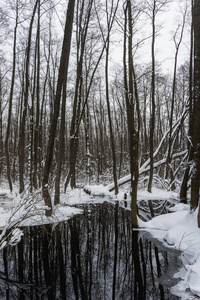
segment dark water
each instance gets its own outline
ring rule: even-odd
[[[105,203],[100,205],[84,206],[84,215],[79,215],[66,222],[55,225],[32,227],[26,229],[24,237],[16,247],[9,247],[5,250],[0,252],[0,299],[84,299],[98,300],[111,299],[116,300],[141,299],[180,299],[170,294],[170,286],[176,283],[172,278],[173,272],[181,265],[176,252],[168,252],[161,246],[156,245],[146,236],[131,229],[130,212],[121,209],[118,205]]]

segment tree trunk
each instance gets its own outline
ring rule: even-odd
[[[34,58],[33,83],[32,91],[31,96],[32,103],[30,109],[30,113],[29,120],[30,118],[29,138],[29,155],[30,157],[29,161],[28,172],[30,180],[30,191],[32,194],[33,186],[33,159],[34,151],[33,147],[34,141],[34,103],[35,98],[36,82],[36,70],[37,54],[36,56],[37,48],[37,37],[36,39],[35,56]]]
[[[106,55],[105,70],[105,74],[106,92],[106,99],[107,105],[108,117],[110,133],[110,137],[112,153],[113,165],[113,176],[115,187],[115,195],[119,194],[118,193],[117,176],[116,161],[115,146],[115,142],[114,138],[112,122],[111,117],[110,105],[109,94],[109,88],[108,69],[108,61],[109,55],[110,29],[111,29],[110,27],[111,19],[108,20],[108,11],[107,14],[107,21],[108,33],[107,40]],[[112,17],[113,4],[113,0],[112,2],[112,6],[110,16]],[[106,5],[107,7],[107,2]]]
[[[73,113],[71,122],[70,135],[70,148],[69,163],[70,167],[65,184],[65,191],[71,179],[71,188],[76,188],[76,178],[75,180],[76,172],[76,161],[78,145],[78,138],[77,123],[79,120],[78,107],[80,107],[80,103],[82,90],[82,74],[83,62],[86,40],[91,12],[93,1],[94,0],[90,0],[88,4],[87,13],[85,20],[82,19],[83,15],[84,7],[84,0],[81,8],[81,12],[79,16],[77,15],[77,26],[79,26],[77,34],[77,70],[74,101],[73,104]],[[78,7],[77,9],[77,13],[78,15]],[[84,26],[81,24],[84,23]],[[79,53],[80,50],[80,55]]]
[[[193,147],[193,171],[191,179],[191,210],[196,209],[199,203],[200,175],[200,137],[199,133],[200,123],[200,71],[199,73],[200,67],[200,37],[199,33],[200,23],[200,1],[194,0],[193,15],[194,37],[194,88],[193,121],[192,141]],[[200,212],[199,210],[198,219],[198,225],[200,228]]]
[[[173,150],[172,143],[172,132],[173,120],[175,101],[176,85],[176,81],[177,65],[179,49],[182,41],[185,24],[186,13],[186,9],[183,18],[183,22],[182,24],[180,37],[178,43],[176,40],[176,36],[177,30],[174,36],[174,41],[176,49],[174,61],[174,71],[173,75],[172,94],[171,109],[170,116],[170,120],[169,124],[170,130],[169,134],[168,149],[167,164],[166,169],[167,167],[166,174],[166,179],[168,176],[168,172],[170,176],[170,181],[172,191],[173,190],[175,190],[174,177],[172,168],[171,163],[171,158]]]
[[[25,126],[27,114],[28,106],[29,83],[29,69],[30,57],[31,43],[32,31],[33,23],[37,6],[38,2],[38,0],[36,0],[34,7],[32,16],[29,29],[28,42],[27,48],[26,51],[26,60],[25,81],[25,85],[24,100],[22,114],[22,120],[20,126],[19,147],[19,176],[20,186],[19,191],[21,194],[24,190],[24,180],[25,160]]]
[[[38,143],[39,147],[38,154],[38,168],[39,166],[38,175],[39,187],[43,186],[42,185],[43,167],[42,163],[43,159],[43,150],[45,147],[43,141],[43,130],[44,132],[43,125],[43,120],[44,116],[43,115],[44,109],[45,99],[47,84],[49,73],[50,60],[51,50],[51,30],[49,27],[49,37],[48,50],[48,54],[46,59],[47,63],[45,77],[43,87],[42,100],[40,112],[39,128],[38,132],[39,134],[38,139],[39,139]]]
[[[193,21],[192,19],[191,28],[191,32],[190,37],[191,35],[190,48],[190,57],[189,76],[189,125],[188,136],[190,137],[192,136],[193,126]],[[183,178],[180,191],[180,202],[186,204],[187,202],[187,194],[189,175],[191,166],[190,163],[192,161],[193,157],[193,151],[190,140],[188,143],[188,155],[187,164]],[[192,11],[193,9],[193,0],[192,2]]]
[[[61,120],[59,136],[59,144],[58,153],[57,166],[57,170],[55,182],[55,192],[54,203],[55,205],[60,203],[60,184],[61,172],[63,161],[65,150],[65,123],[66,103],[66,92],[67,76],[67,72],[65,73],[66,77],[64,78],[63,87],[62,103],[61,114]],[[68,70],[69,56],[70,55],[68,55],[66,63],[67,65],[66,70]]]
[[[133,227],[138,227],[137,216],[137,188],[139,175],[138,164],[138,135],[135,129],[134,109],[133,92],[133,67],[132,44],[132,20],[131,1],[127,0],[127,6],[125,9],[125,14],[124,37],[124,84],[126,103],[127,118],[128,122],[129,142],[130,167],[131,177],[131,207],[132,223]],[[127,9],[128,11],[128,75],[126,68],[126,52],[127,18]]]
[[[2,80],[1,69],[0,71],[0,179],[1,179],[3,171],[3,130],[2,113],[3,113],[2,110]]]
[[[15,79],[16,58],[16,47],[17,35],[18,17],[18,7],[16,10],[16,18],[14,32],[13,54],[13,63],[12,74],[11,85],[9,101],[8,116],[6,136],[5,145],[6,162],[7,166],[7,176],[9,184],[10,191],[12,192],[13,187],[12,184],[11,173],[10,164],[9,145],[10,129],[11,123],[12,107],[13,99],[13,95]]]
[[[53,157],[54,143],[56,134],[57,124],[59,114],[61,93],[63,86],[64,78],[66,78],[67,68],[67,58],[70,52],[71,39],[73,22],[74,10],[75,0],[69,0],[66,18],[64,36],[61,56],[60,63],[56,93],[54,104],[54,110],[50,126],[50,130],[48,142],[47,147],[47,152],[45,164],[42,184],[42,188],[43,196],[45,203],[49,208],[46,212],[46,215],[49,216],[52,214],[52,204],[50,195],[48,189],[48,185],[50,170],[52,162]]]
[[[153,12],[152,19],[152,38],[151,49],[152,65],[151,84],[151,107],[150,126],[150,170],[148,186],[148,192],[150,192],[151,193],[153,177],[153,161],[154,141],[154,137],[155,117],[155,13],[156,5],[155,0],[154,0],[153,5],[153,9],[152,14]]]
[[[33,186],[36,190],[38,188],[38,184],[37,175],[39,173],[38,170],[38,158],[39,146],[38,148],[39,142],[39,120],[40,100],[40,0],[37,1],[39,1],[38,6],[38,16],[37,35],[37,76],[36,95],[36,119],[35,124],[34,139],[34,143],[33,147],[34,151],[33,158]]]

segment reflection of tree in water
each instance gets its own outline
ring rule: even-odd
[[[83,299],[87,300],[120,299],[179,299],[169,294],[167,287],[163,286],[158,278],[164,278],[163,276],[171,266],[177,264],[177,260],[173,253],[167,253],[163,251],[159,251],[151,241],[139,237],[140,233],[132,230],[131,225],[130,213],[120,208],[117,202],[115,206],[105,203],[101,205],[93,205],[85,207],[84,216],[77,216],[65,223],[27,228],[24,239],[15,247],[9,247],[0,253],[0,299]]]

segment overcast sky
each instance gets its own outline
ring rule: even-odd
[[[166,10],[159,13],[156,18],[156,26],[158,31],[158,35],[156,38],[156,61],[160,63],[163,72],[173,72],[174,60],[175,46],[173,41],[173,37],[174,33],[177,28],[178,24],[182,24],[182,15],[181,10],[184,11],[185,7],[185,3],[191,4],[189,0],[174,0],[169,2],[164,10]],[[145,37],[149,36],[149,39],[138,49],[134,58],[135,63],[146,66],[146,63],[151,63],[151,23],[147,15],[143,14],[138,25],[138,30],[137,34],[133,36],[133,44],[141,40]],[[190,7],[188,7],[188,16],[186,23],[184,33],[184,37],[180,49],[178,59],[179,65],[189,58],[190,36]],[[112,67],[112,62],[122,64],[123,60],[123,33],[119,34],[114,38],[118,40],[111,49],[110,57],[111,65]],[[61,20],[65,20],[65,12],[67,7],[67,3],[65,0],[61,0],[62,5],[57,5],[54,15],[54,21],[58,26],[58,34],[62,39],[63,33],[63,28],[59,25]],[[5,0],[2,0],[0,6],[4,7]],[[124,0],[120,2],[121,8]],[[12,45],[12,37],[10,41]],[[9,46],[9,39],[7,43]],[[12,47],[9,48],[12,50]]]
[[[155,46],[156,56],[156,61],[161,64],[159,65],[164,73],[173,72],[174,64],[175,49],[175,45],[173,40],[173,36],[179,24],[180,26],[177,36],[177,41],[179,40],[181,27],[183,22],[183,17],[182,13],[184,12],[186,0],[174,0],[169,3],[163,12],[159,12],[156,18],[156,22],[157,34]],[[151,23],[147,16],[143,14],[140,27],[136,36],[133,36],[133,43],[142,39],[145,37],[149,36],[149,39],[146,40],[137,51],[134,60],[137,64],[146,65],[146,63],[151,63]],[[190,37],[190,5],[187,10],[187,17],[185,26],[183,39],[179,50],[178,63],[179,67],[187,59],[189,59]],[[113,49],[114,53],[113,57],[113,61],[117,60],[120,63],[122,63],[123,47],[123,40],[121,39],[118,44],[119,47],[114,46]]]

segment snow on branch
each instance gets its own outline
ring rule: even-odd
[[[180,125],[183,121],[187,114],[188,110],[188,106],[186,106],[182,113],[179,117],[174,123],[172,127],[173,130],[172,135],[173,136],[174,136],[178,129]],[[158,146],[153,155],[154,159],[157,156],[164,142],[168,136],[170,131],[170,129],[168,129],[164,134]],[[150,158],[146,160],[146,161],[139,169],[139,173],[140,175],[148,171],[149,171],[150,167],[149,166],[150,162]],[[130,174],[118,180],[118,186],[124,185],[125,184],[131,180],[131,176]],[[172,155],[172,159],[175,159],[179,157],[187,154],[188,150],[187,149],[177,153],[176,153]],[[166,163],[167,158],[165,156],[163,159],[158,161],[154,163],[153,167],[155,168],[161,165]],[[111,191],[114,189],[114,183],[107,185],[108,190]]]

